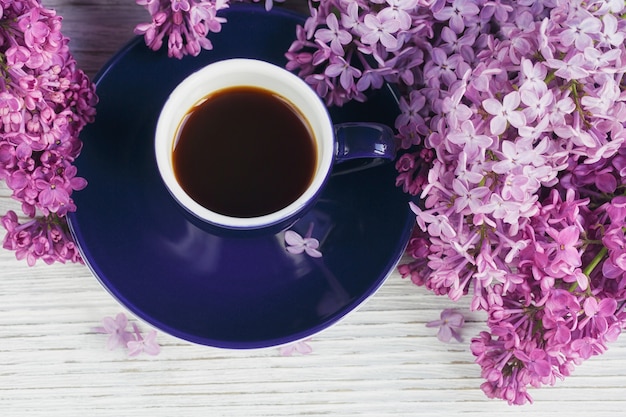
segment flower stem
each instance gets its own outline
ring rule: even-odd
[[[143,339],[143,338],[139,329],[137,325],[133,321],[132,325],[137,341],[142,341]]]
[[[591,262],[587,266],[583,271],[584,274],[589,278],[591,274],[602,260],[603,260],[608,252],[608,250],[604,245],[601,249]]]
[[[544,82],[546,85],[550,83],[555,77],[555,70],[550,70],[547,74],[544,80]]]

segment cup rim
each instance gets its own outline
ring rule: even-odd
[[[159,173],[169,192],[182,207],[200,220],[221,228],[234,229],[258,229],[275,225],[296,216],[304,210],[319,193],[330,174],[335,154],[334,129],[327,108],[315,91],[300,77],[279,66],[261,60],[246,58],[233,58],[212,63],[189,75],[179,83],[169,95],[159,114],[155,134],[155,154]],[[310,112],[315,112],[315,120],[309,122],[317,143],[317,167],[309,186],[298,198],[285,207],[272,213],[253,217],[238,217],[222,214],[206,208],[189,196],[177,181],[173,170],[172,149],[175,143],[176,134],[189,110],[210,93],[234,86],[248,86],[261,88],[272,91],[277,89],[268,87],[266,80],[272,80],[282,86],[277,93],[293,103],[309,120]],[[248,74],[249,81],[234,83],[234,74]],[[307,103],[307,113],[292,101],[295,96]],[[219,85],[219,88],[201,89],[207,80],[213,80],[213,85]],[[283,94],[287,90],[291,94]]]

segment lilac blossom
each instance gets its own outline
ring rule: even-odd
[[[344,51],[342,46],[349,43],[352,39],[352,37],[349,32],[340,28],[336,15],[332,14],[327,17],[326,23],[329,29],[321,29],[316,32],[315,38],[324,43],[330,43],[331,51],[337,55],[343,55]]]
[[[7,232],[3,242],[4,249],[15,250],[17,259],[25,259],[30,266],[40,259],[47,263],[60,262],[82,262],[80,255],[67,229],[65,214],[77,210],[72,198],[73,192],[84,188],[87,182],[79,176],[73,163],[78,156],[82,145],[78,136],[83,127],[94,119],[96,102],[95,87],[78,67],[67,47],[67,39],[61,34],[61,18],[52,10],[46,9],[36,0],[22,1],[1,1],[0,53],[5,59],[0,60],[3,87],[0,98],[0,179],[4,180],[12,193],[12,197],[21,203],[26,219],[21,219],[11,210],[1,220]]]
[[[443,342],[450,342],[452,338],[461,343],[462,338],[459,332],[462,327],[463,327],[465,320],[464,316],[459,312],[451,309],[444,309],[440,315],[440,319],[431,321],[426,323],[426,327],[438,327],[437,338]]]
[[[107,349],[112,350],[119,348],[126,349],[128,356],[132,357],[137,356],[143,353],[154,356],[159,354],[161,350],[160,346],[156,340],[157,334],[156,330],[150,330],[145,336],[134,321],[131,326],[132,331],[128,329],[129,321],[125,313],[118,313],[115,318],[109,317],[104,317],[102,321],[102,326],[93,327],[93,331],[97,333],[108,334],[107,345]]]
[[[281,356],[292,356],[296,353],[303,355],[307,355],[313,352],[313,350],[309,343],[311,339],[309,338],[303,340],[291,343],[286,345],[279,348],[279,352]]]
[[[392,50],[398,47],[398,41],[394,35],[400,28],[400,21],[394,18],[390,19],[381,19],[379,15],[367,14],[364,18],[363,25],[361,28],[361,40],[365,45],[375,46],[379,43],[388,50]]]
[[[33,266],[40,259],[47,264],[51,264],[55,262],[66,262],[83,263],[80,253],[69,232],[66,221],[55,214],[37,217],[21,223],[16,213],[10,210],[1,219],[2,225],[7,231],[3,243],[3,248],[14,251],[17,260],[25,260],[29,266]]]
[[[517,110],[521,100],[520,95],[516,90],[507,94],[503,99],[502,103],[498,100],[493,98],[489,98],[483,101],[482,105],[486,112],[494,116],[491,120],[490,125],[490,130],[493,135],[501,135],[506,129],[509,124],[518,128],[524,126],[526,123],[525,114]]]
[[[266,11],[271,10],[275,3],[281,3],[285,0],[135,0],[137,5],[143,6],[150,15],[152,21],[137,24],[134,31],[138,35],[142,35],[147,46],[154,50],[159,50],[163,45],[167,46],[168,56],[180,59],[187,55],[196,56],[203,50],[210,50],[214,48],[210,38],[210,34],[220,32],[223,25],[227,20],[219,15],[219,11],[228,8],[231,2],[249,2],[256,3],[263,2]]]
[[[488,312],[487,329],[469,343],[485,381],[481,387],[487,396],[521,405],[532,400],[527,387],[549,385],[570,374],[581,361],[605,351],[624,326],[626,297],[626,210],[621,192],[626,176],[625,30],[624,2],[542,2],[502,0],[476,2],[455,0],[396,2],[371,1],[348,2],[325,0],[313,3],[306,33],[287,54],[290,66],[308,80],[313,80],[327,103],[340,105],[357,97],[352,86],[365,76],[354,71],[349,79],[339,71],[325,71],[331,65],[379,70],[384,81],[399,85],[401,113],[395,122],[402,153],[396,162],[398,187],[421,200],[410,204],[417,223],[407,251],[414,260],[399,267],[400,273],[416,284],[455,300],[469,296],[471,309]],[[318,30],[348,31],[353,41],[342,45],[343,55],[333,53],[330,40],[316,43],[314,35]],[[337,15],[338,28],[328,28],[327,16]],[[395,19],[398,25],[382,30],[382,23]]]
[[[136,0],[137,4],[145,7],[152,19],[150,23],[140,23],[135,28],[135,33],[143,36],[147,46],[154,50],[159,50],[165,43],[167,46],[168,56],[180,59],[186,55],[197,56],[202,49],[210,50],[214,47],[207,35],[212,32],[220,32],[225,19],[218,16],[218,11],[228,7],[228,0]],[[270,0],[268,7],[272,5]]]
[[[365,97],[363,93],[367,87],[381,88],[384,82],[393,82],[400,79],[413,80],[415,76],[414,70],[422,63],[423,49],[413,49],[408,53],[403,47],[412,36],[426,35],[431,32],[432,23],[422,20],[415,12],[426,2],[422,0],[390,0],[377,3],[362,1],[349,2],[338,0],[324,0],[311,3],[309,16],[300,32],[304,36],[295,41],[286,55],[288,59],[287,67],[295,71],[315,88],[326,100],[327,104],[342,105],[351,100],[363,101]],[[352,40],[344,44],[342,39],[347,40],[349,35]],[[337,16],[336,28],[333,16]],[[338,53],[340,45],[344,53]]]
[[[255,3],[264,2],[264,6],[266,11],[268,11],[272,9],[274,5],[274,2],[278,3],[282,3],[286,0],[253,0],[251,1]]]
[[[322,254],[319,250],[320,242],[316,239],[311,237],[314,225],[312,223],[304,237],[292,230],[286,230],[284,238],[287,252],[294,254],[299,254],[304,253],[313,258],[321,258]]]
[[[134,336],[133,333],[127,330],[128,323],[128,319],[126,315],[122,313],[118,313],[115,318],[109,317],[103,318],[101,327],[94,328],[95,331],[99,333],[104,333],[109,335],[107,341],[107,349],[113,350],[119,347],[125,348],[129,341],[133,340]]]
[[[571,20],[567,28],[560,32],[560,41],[565,47],[573,46],[580,51],[582,51],[586,48],[592,46],[594,42],[592,36],[600,33],[602,26],[602,22],[596,17],[592,15],[587,17],[581,15]]]
[[[341,56],[334,56],[331,60],[326,69],[325,74],[330,77],[339,77],[340,85],[346,90],[351,89],[355,84],[354,79],[359,77],[361,75],[361,71],[353,66]]]
[[[462,147],[468,158],[472,159],[479,158],[484,158],[484,153],[493,143],[493,139],[487,135],[477,133],[474,125],[471,121],[467,120],[461,124],[460,129],[456,129],[450,132],[447,139],[452,143]]]
[[[137,356],[142,353],[145,353],[152,356],[158,355],[161,350],[160,345],[156,342],[157,332],[154,330],[150,330],[146,335],[142,335],[136,323],[132,324],[134,335],[134,337],[127,341],[128,355],[131,356]]]
[[[475,2],[467,0],[456,0],[447,3],[450,5],[444,7],[433,14],[434,18],[440,21],[449,21],[449,27],[456,33],[460,33],[464,30],[466,22],[478,14],[481,11]]]
[[[585,68],[586,59],[583,53],[576,53],[575,55],[569,56],[562,60],[552,58],[546,59],[546,65],[556,70],[554,74],[568,81],[573,80],[579,80],[588,77],[590,74],[589,70]]]

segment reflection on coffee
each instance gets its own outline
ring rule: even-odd
[[[215,92],[190,110],[179,130],[172,157],[175,174],[180,185],[194,200],[209,210],[228,216],[249,218],[268,214],[284,208],[297,199],[311,183],[317,161],[315,140],[307,122],[297,109],[285,100],[271,92],[255,87],[232,87]]]

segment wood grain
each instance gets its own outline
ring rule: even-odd
[[[347,416],[543,416],[552,415],[610,417],[623,414],[626,407],[626,338],[622,337],[601,357],[596,357],[577,368],[573,376],[550,387],[532,391],[536,404],[524,407],[510,407],[500,401],[488,400],[479,389],[482,380],[469,349],[469,340],[484,327],[482,314],[468,314],[468,323],[463,331],[464,343],[443,344],[436,339],[435,330],[424,327],[426,322],[437,318],[441,309],[456,305],[412,285],[393,272],[377,294],[352,315],[312,339],[313,354],[281,357],[276,348],[248,351],[229,351],[193,345],[159,332],[162,353],[156,357],[128,358],[122,350],[106,351],[105,336],[92,331],[104,316],[112,316],[125,309],[110,297],[84,265],[38,265],[30,269],[6,250],[0,250],[0,416],[25,416],[154,416]],[[72,38],[70,46],[81,67],[92,77],[117,49],[130,39],[134,25],[147,19],[147,12],[130,0],[48,0],[43,2],[63,16],[64,33]],[[4,185],[0,185],[0,213],[19,208]],[[463,301],[455,307],[468,309]]]

